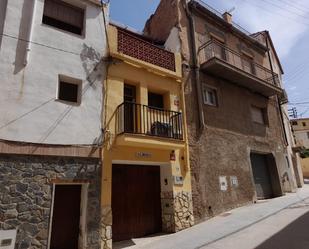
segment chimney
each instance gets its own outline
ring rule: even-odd
[[[232,14],[228,13],[230,12],[225,12],[222,16],[225,21],[230,24],[232,24]]]

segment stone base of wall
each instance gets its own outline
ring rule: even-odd
[[[17,229],[17,239],[15,248],[22,249],[38,249],[47,248],[52,200],[52,194],[53,184],[49,181],[53,179],[72,180],[79,180],[89,182],[88,193],[87,216],[86,231],[87,249],[101,249],[100,230],[99,222],[95,222],[100,219],[100,188],[101,184],[100,177],[101,166],[97,159],[87,159],[73,158],[32,156],[0,155],[0,230],[4,230]]]
[[[112,249],[112,210],[110,206],[106,206],[108,207],[103,207],[101,213],[101,223],[100,221],[101,227],[101,235],[102,245],[102,249]]]
[[[171,233],[173,232],[177,232],[190,227],[194,225],[194,221],[192,201],[192,197],[191,193],[185,192],[180,192],[175,194],[171,191],[167,192],[163,192],[161,195],[162,211],[162,228],[163,232]]]

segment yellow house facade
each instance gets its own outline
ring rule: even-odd
[[[143,36],[116,25],[110,25],[108,31],[109,46],[112,62],[108,69],[108,74],[105,84],[105,114],[104,118],[105,134],[105,140],[103,150],[102,194],[101,198],[103,237],[106,249],[111,247],[111,241],[119,241],[147,235],[159,232],[174,232],[184,229],[193,225],[190,167],[189,160],[185,114],[184,96],[181,69],[181,58],[179,54],[175,54],[165,50]]]

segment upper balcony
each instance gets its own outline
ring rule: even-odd
[[[199,47],[199,59],[201,66],[201,70],[227,80],[261,94],[267,97],[282,93],[282,89],[280,88],[278,75],[272,72],[268,69],[256,63],[249,56],[242,55],[220,43],[216,41],[212,40]]]
[[[181,77],[181,56],[166,50],[152,43],[145,38],[141,35],[135,33],[120,27],[111,25],[109,27],[109,34],[110,52],[111,56],[115,57],[141,67],[145,68],[149,70],[157,73],[174,77],[179,78]]]
[[[182,113],[164,109],[156,108],[145,105],[138,104],[130,102],[125,102],[118,106],[115,114],[116,122],[116,135],[125,134],[133,134],[145,136],[150,137],[156,137],[177,140],[183,140],[183,120]]]

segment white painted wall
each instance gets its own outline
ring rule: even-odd
[[[176,53],[180,53],[181,51],[181,44],[179,36],[179,32],[178,28],[174,27],[171,30],[169,35],[164,45],[165,49],[171,52]]]
[[[103,16],[100,6],[94,4],[87,1],[71,0],[71,2],[84,6],[85,10],[85,36],[80,36],[42,24],[44,0],[36,0],[36,9],[34,15],[33,31],[31,49],[29,56],[29,63],[24,67],[24,61],[26,42],[11,37],[25,38],[31,25],[30,12],[34,0],[9,0],[3,29],[3,33],[12,37],[3,36],[0,57],[0,139],[16,141],[50,144],[91,144],[101,137],[101,125],[103,97],[102,87],[105,76],[105,63],[100,63],[100,59],[106,54],[106,41]],[[71,105],[56,100],[59,74],[82,80],[83,94],[80,105]],[[97,70],[93,71],[97,64]]]

